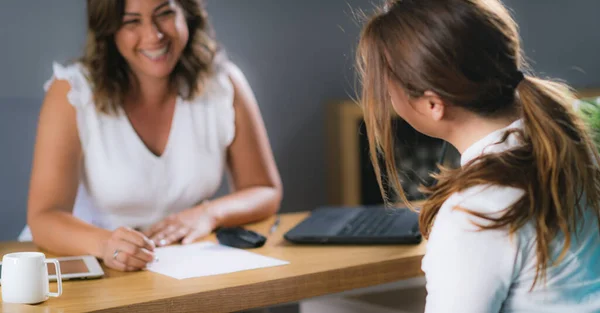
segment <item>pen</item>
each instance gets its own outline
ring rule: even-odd
[[[277,214],[275,221],[271,227],[269,233],[270,234],[274,233],[279,225],[280,221],[280,218]]]

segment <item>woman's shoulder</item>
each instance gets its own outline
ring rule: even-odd
[[[242,71],[229,57],[225,51],[219,51],[215,56],[212,65],[210,73],[202,83],[201,90],[203,86],[207,87],[209,92],[216,90],[232,95],[236,92],[236,86],[240,83],[246,83],[246,79]]]
[[[57,62],[52,62],[52,75],[50,79],[48,79],[44,85],[44,90],[47,92],[55,81],[59,80],[64,81],[69,85],[70,89],[67,95],[69,102],[75,107],[80,108],[88,104],[92,98],[92,92],[90,83],[87,77],[88,72],[83,64],[79,62],[75,62],[64,65]]]
[[[47,89],[54,80],[65,80],[70,83],[75,80],[84,79],[87,81],[88,72],[85,67],[81,62],[74,62],[63,64],[55,61],[51,63],[52,72],[52,76],[44,85],[44,89]]]
[[[230,77],[230,73],[229,64],[223,63],[221,64],[215,64],[213,70],[199,82],[199,88],[200,92],[185,102],[192,114],[203,118],[207,114],[211,114],[213,118],[216,122],[211,124],[214,128],[211,132],[218,135],[218,141],[222,147],[229,146],[235,137],[235,123],[236,115],[234,102],[235,98],[235,89]],[[186,94],[185,86],[182,86],[181,94]],[[198,127],[209,127],[205,125],[198,125]]]
[[[440,209],[437,218],[447,218],[454,221],[456,224],[471,227],[474,221],[479,224],[484,223],[488,223],[489,221],[477,217],[468,212],[484,215],[490,217],[500,217],[505,211],[505,210],[519,200],[524,195],[524,191],[518,188],[496,185],[486,184],[473,186],[454,193],[446,200]]]
[[[232,114],[229,111],[233,109],[233,104],[235,93],[235,88],[232,81],[232,76],[236,67],[228,60],[223,60],[214,63],[211,71],[198,82],[198,88],[199,92],[189,100],[191,103],[196,104],[207,105],[215,108],[221,112],[227,113],[227,115]],[[185,85],[182,86],[181,94],[187,94],[187,89]]]
[[[226,59],[224,60],[219,60],[214,62],[213,68],[210,74],[206,77],[202,83],[200,83],[204,85],[204,91],[210,94],[219,93],[220,95],[227,94],[233,94],[234,90],[231,79],[232,72],[235,67],[232,62]]]
[[[492,212],[503,209],[510,205],[521,197],[525,192],[521,189],[512,187],[489,184],[480,184],[462,190],[458,192],[453,193],[446,202],[454,206],[459,205],[464,208],[472,210],[480,211],[483,213],[488,212]]]

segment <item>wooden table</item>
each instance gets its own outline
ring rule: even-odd
[[[20,305],[0,303],[1,312],[87,312],[91,311],[110,312],[230,312],[294,302],[314,297],[393,282],[423,275],[420,269],[421,261],[425,251],[425,243],[407,246],[315,246],[295,245],[283,240],[283,234],[306,217],[308,213],[281,214],[281,223],[277,231],[269,236],[265,246],[250,251],[291,262],[287,265],[208,277],[178,280],[148,271],[125,273],[105,269],[106,276],[101,279],[82,281],[66,281],[63,285],[63,295],[38,305]],[[0,255],[20,251],[39,251],[32,243],[0,242]],[[247,227],[266,235],[273,223],[273,219]],[[56,285],[52,283],[50,289],[55,291]]]

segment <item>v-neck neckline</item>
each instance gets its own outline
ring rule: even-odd
[[[121,114],[127,127],[131,133],[141,150],[153,160],[158,161],[165,159],[169,151],[172,144],[173,139],[175,130],[177,123],[178,108],[181,101],[180,96],[177,96],[175,100],[168,137],[164,149],[160,155],[155,154],[146,144],[135,129],[123,107],[121,107]]]

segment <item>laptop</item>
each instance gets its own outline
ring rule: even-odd
[[[418,244],[423,240],[419,228],[419,214],[405,207],[387,208],[381,205],[379,206],[335,207],[322,207],[315,210],[305,219],[285,234],[284,238],[292,243],[323,244]],[[437,164],[443,164],[448,150],[448,144],[445,140],[442,144],[441,153]]]
[[[387,208],[383,206],[359,206],[357,207],[321,207],[316,209],[305,219],[284,235],[285,239],[293,243],[328,244],[417,244],[423,240],[419,229],[418,214],[407,208]]]

